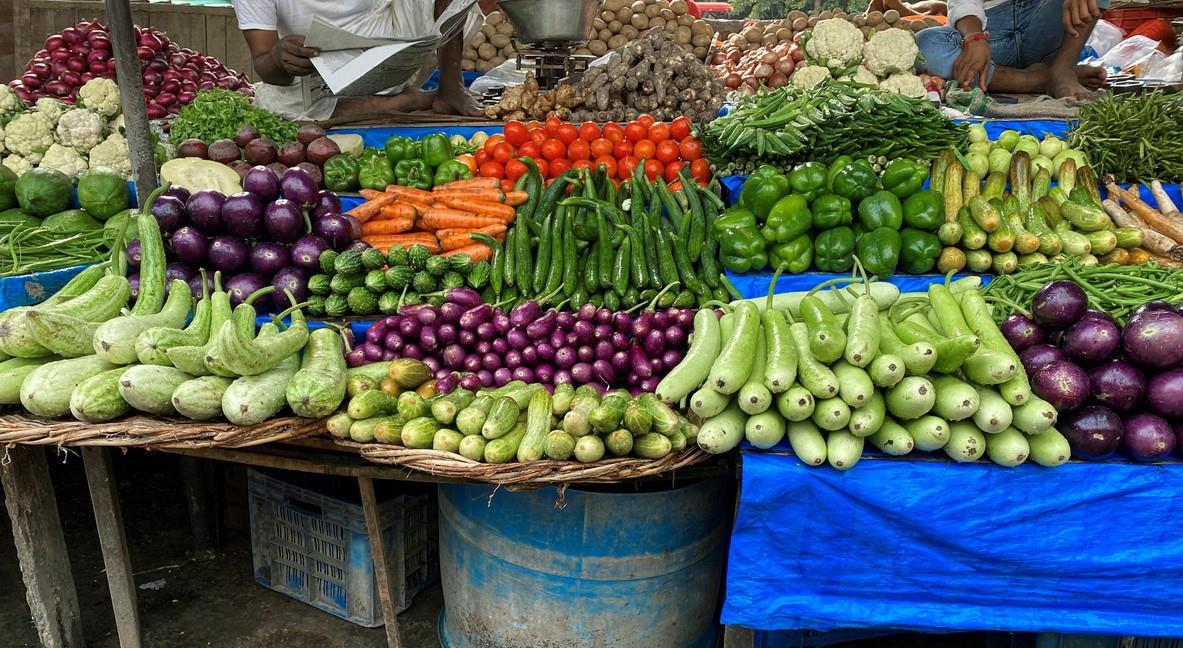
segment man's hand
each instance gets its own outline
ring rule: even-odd
[[[1074,37],[1079,36],[1081,30],[1099,19],[1103,15],[1096,0],[1065,0],[1063,11],[1063,25],[1066,33]]]
[[[318,50],[304,47],[304,35],[290,35],[278,41],[271,51],[272,56],[276,63],[288,74],[292,76],[303,76],[311,74],[314,70],[310,59],[318,55]]]
[[[987,40],[971,40],[964,44],[960,55],[954,64],[952,71],[953,77],[962,88],[970,88],[976,74],[978,86],[984,91],[986,90],[987,75],[991,58],[990,48]]]

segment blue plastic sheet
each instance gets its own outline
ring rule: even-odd
[[[833,279],[848,278],[851,274],[836,274],[817,272],[811,272],[802,274],[790,275],[782,274],[777,282],[776,294],[810,290],[819,284]],[[728,272],[727,276],[742,297],[748,299],[766,296],[772,277],[772,273],[752,273],[739,275]],[[903,292],[926,292],[930,284],[945,281],[944,275],[896,275],[881,279],[895,285]],[[990,276],[981,276],[983,284],[988,283]],[[959,278],[976,275],[957,274],[954,278]]]
[[[487,126],[448,126],[434,125],[432,126],[383,126],[340,128],[331,128],[331,134],[356,134],[362,136],[364,147],[382,147],[390,137],[396,135],[417,140],[430,134],[442,132],[450,136],[458,134],[468,138],[479,131],[484,131],[490,134],[498,133],[502,130],[497,125]]]
[[[67,282],[84,269],[86,265],[32,274],[0,278],[0,311],[15,307],[35,304],[45,300],[63,287]]]
[[[1183,636],[1183,609],[1176,603],[1183,586],[1183,466],[1178,464],[1070,463],[1051,470],[1030,464],[1007,470],[989,463],[957,464],[945,461],[866,458],[848,472],[806,467],[789,454],[743,453],[741,495],[730,548],[722,622],[764,630],[862,628],[894,628],[924,631],[997,630],[1148,636]]]

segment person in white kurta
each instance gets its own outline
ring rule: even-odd
[[[473,116],[482,114],[476,100],[464,89],[460,68],[463,35],[459,35],[441,47],[438,53],[440,76],[439,91],[425,92],[416,87],[394,88],[382,95],[367,97],[326,97],[305,108],[299,77],[314,73],[311,60],[318,52],[302,45],[314,14],[335,26],[364,37],[389,38],[418,34],[431,27],[436,15],[447,6],[449,0],[233,0],[237,19],[251,52],[254,70],[259,80],[255,87],[255,103],[261,107],[289,118],[314,121],[351,115],[417,111],[431,109],[437,112]]]

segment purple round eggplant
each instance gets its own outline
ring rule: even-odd
[[[273,302],[286,308],[290,306],[290,300],[287,294],[289,291],[297,303],[306,300],[310,294],[307,285],[308,275],[304,270],[289,265],[277,271],[272,278],[271,285],[276,289],[272,296]]]
[[[340,249],[350,244],[352,240],[349,223],[341,216],[337,214],[328,214],[317,219],[313,224],[313,233],[329,242],[333,249]]]
[[[1067,361],[1053,361],[1035,371],[1031,378],[1032,389],[1036,395],[1047,401],[1059,412],[1069,412],[1082,406],[1089,398],[1090,386],[1088,374],[1074,363]]]
[[[179,259],[186,262],[200,265],[206,262],[210,249],[210,241],[200,230],[192,226],[184,226],[175,231],[170,238],[170,244],[175,255]],[[131,249],[129,244],[129,259]]]
[[[1014,313],[1005,319],[1000,328],[1002,333],[1015,351],[1020,352],[1036,344],[1044,342],[1046,338],[1046,334],[1041,326],[1029,317],[1020,313]]]
[[[210,268],[222,272],[227,275],[236,274],[246,270],[249,264],[250,247],[242,239],[226,236],[214,238],[210,244],[207,257]]]
[[[1140,461],[1148,462],[1163,461],[1174,451],[1176,444],[1175,432],[1167,420],[1154,414],[1140,413],[1128,417],[1124,420],[1123,427],[1122,443],[1134,458]]]
[[[232,305],[236,306],[242,303],[252,294],[270,285],[263,277],[255,273],[248,272],[235,275],[228,280],[224,286],[225,290],[230,296]],[[260,312],[266,312],[270,304],[272,295],[262,295],[253,302],[254,307]]]
[[[285,199],[279,199],[267,205],[263,213],[263,227],[267,234],[272,240],[284,243],[292,243],[298,239],[306,233],[306,223],[299,207],[296,203]]]
[[[162,232],[169,235],[187,223],[185,204],[181,199],[173,195],[159,195],[152,204],[151,213],[156,219]]]
[[[1059,348],[1050,344],[1042,343],[1028,347],[1018,354],[1020,361],[1028,375],[1034,374],[1035,371],[1044,366],[1053,362],[1066,359],[1066,354]]]
[[[250,238],[258,235],[262,230],[262,222],[263,204],[257,196],[248,192],[240,192],[227,197],[222,209],[222,225],[228,234],[242,238]]]
[[[1147,384],[1145,377],[1139,369],[1125,360],[1112,360],[1091,369],[1089,373],[1089,384],[1093,402],[1121,412],[1129,412],[1142,403],[1146,394]]]
[[[243,180],[243,187],[245,191],[255,195],[264,203],[274,200],[279,193],[279,180],[271,170],[262,165],[257,165],[248,170]]]
[[[291,264],[291,256],[287,247],[278,243],[267,241],[260,241],[253,245],[250,252],[250,264],[253,271],[264,276],[269,277]]]
[[[283,197],[304,206],[313,206],[318,199],[318,189],[317,184],[310,174],[300,167],[293,167],[284,171],[280,182],[280,189]]]
[[[221,211],[226,198],[222,193],[214,190],[205,190],[194,193],[187,202],[186,207],[190,224],[198,228],[207,235],[219,232],[221,228]]]
[[[1082,317],[1087,309],[1087,296],[1080,286],[1069,280],[1057,280],[1046,285],[1033,295],[1032,316],[1035,322],[1048,329],[1055,330],[1066,329]]]
[[[322,190],[318,192],[316,200],[312,208],[311,214],[314,218],[329,213],[340,213],[342,210],[342,204],[338,196],[333,192],[326,190]]]
[[[1124,430],[1123,424],[1119,415],[1107,407],[1091,405],[1079,409],[1068,416],[1065,424],[1061,429],[1072,449],[1073,456],[1082,459],[1103,459],[1112,455],[1120,443]]]
[[[1183,416],[1183,369],[1171,369],[1152,376],[1146,384],[1146,401],[1154,411],[1164,416],[1173,418]]]
[[[125,247],[125,253],[129,268],[134,269],[138,269],[142,260],[142,249],[140,240],[136,239],[128,242]],[[201,259],[204,260],[204,253]]]
[[[320,267],[319,260],[322,253],[329,249],[329,245],[323,238],[313,235],[305,235],[296,240],[291,247],[292,264],[303,269],[313,272],[318,272]]]
[[[1076,362],[1090,365],[1110,358],[1117,352],[1122,340],[1121,328],[1114,322],[1094,317],[1083,317],[1066,330],[1060,343],[1067,356]]]
[[[1183,364],[1183,316],[1171,312],[1161,311],[1149,311],[1129,321],[1122,334],[1122,348],[1127,358],[1144,368],[1157,369],[1172,367]]]

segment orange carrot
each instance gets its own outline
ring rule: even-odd
[[[390,219],[409,219],[412,221],[418,217],[419,211],[415,205],[404,202],[396,202],[381,208],[380,213],[382,217]]]
[[[474,244],[475,242],[472,238],[472,234],[485,234],[491,237],[499,240],[503,237],[507,230],[506,225],[491,225],[486,227],[473,230],[465,230],[457,229],[441,230],[436,233],[443,249],[449,250]]]
[[[382,207],[395,202],[397,198],[394,194],[384,193],[380,193],[379,195],[347,212],[347,215],[357,218],[359,222],[364,223],[378,214]]]
[[[414,188],[393,184],[386,187],[386,192],[395,194],[402,198],[410,198],[422,202],[426,202],[430,203],[432,199],[432,192]]]
[[[375,200],[383,196],[386,192],[377,190],[369,189],[360,189],[359,194],[368,201],[371,200]]]
[[[505,222],[511,222],[516,212],[512,206],[499,203],[457,196],[444,198],[443,202],[447,207],[484,216],[496,217]]]
[[[484,260],[489,260],[492,256],[492,249],[488,246],[481,243],[477,243],[443,252],[442,256],[450,256],[460,254],[467,254],[475,263]]]
[[[506,198],[506,194],[499,189],[476,188],[472,189],[459,189],[440,192],[433,194],[434,202],[439,203],[449,198],[461,197],[470,198],[492,202],[503,202]]]
[[[501,218],[478,215],[463,211],[438,207],[433,207],[425,212],[419,219],[418,227],[433,230],[462,227],[469,228],[477,228],[497,224],[505,224]]]
[[[485,177],[474,177],[465,179],[457,180],[433,187],[433,192],[438,191],[446,191],[461,188],[496,188],[500,187],[500,182],[497,178]]]
[[[433,235],[426,233],[404,233],[400,234],[392,234],[370,235],[364,236],[363,240],[372,246],[380,249],[384,252],[391,246],[408,248],[416,244],[424,245],[431,253],[437,253],[441,251],[438,241]]]
[[[399,234],[410,231],[414,225],[414,217],[395,217],[382,220],[373,220],[363,224],[361,229],[363,237],[373,234],[380,235],[395,234]]]
[[[517,206],[523,204],[528,200],[529,196],[526,191],[512,191],[505,194],[505,198],[504,203],[511,206]]]

